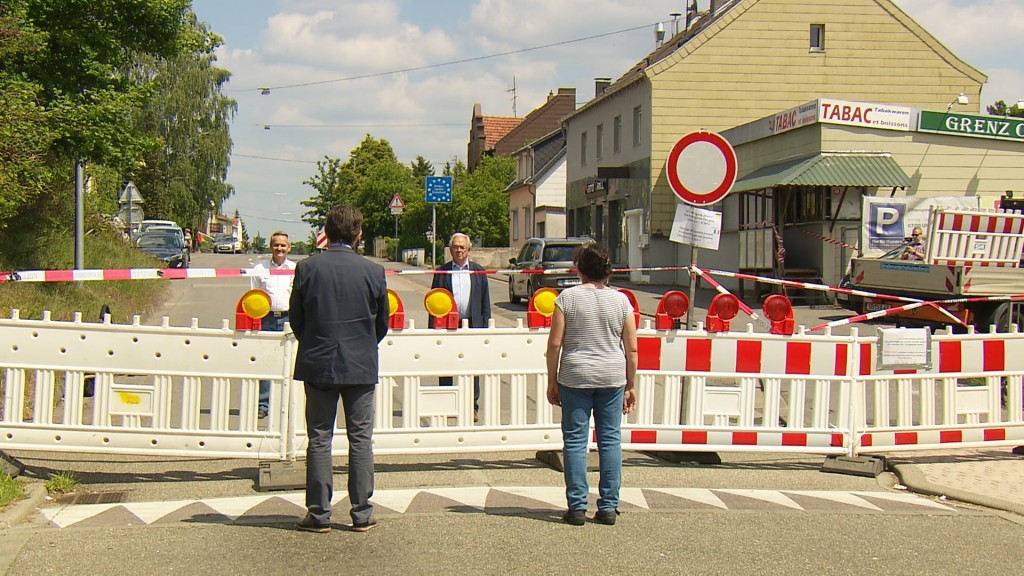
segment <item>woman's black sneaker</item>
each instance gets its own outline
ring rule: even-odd
[[[606,525],[614,525],[616,521],[616,517],[620,513],[616,510],[598,510],[594,516],[594,520],[599,523]]]
[[[586,520],[585,511],[581,510],[569,510],[563,514],[563,521],[568,524],[576,526],[580,526],[584,525]]]

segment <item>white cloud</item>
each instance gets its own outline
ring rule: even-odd
[[[233,73],[228,93],[240,103],[232,132],[236,153],[315,162],[326,154],[344,159],[367,133],[389,141],[404,164],[421,154],[438,167],[456,157],[465,160],[470,116],[476,101],[488,115],[512,115],[512,78],[516,84],[516,110],[520,117],[544,103],[549,92],[575,86],[579,102],[592,98],[594,76],[618,77],[654,48],[653,23],[662,19],[671,34],[670,12],[685,12],[686,0],[651,0],[644,2],[617,0],[280,0],[278,10],[249,9],[249,0],[235,2],[234,13],[224,14],[226,0],[195,0],[196,10],[221,13],[221,21],[212,21],[214,31],[225,26],[228,44],[218,51],[219,64]],[[991,77],[982,98],[986,104],[1000,98],[1012,103],[1024,96],[1024,71],[1019,54],[1024,31],[1024,0],[895,0],[897,4],[956,54]],[[256,220],[289,211],[296,222],[303,209],[297,203],[313,193],[302,181],[315,173],[315,164],[235,157],[229,178],[240,193],[227,206],[254,218],[248,221],[251,233],[283,226],[298,237],[304,237],[306,225]],[[431,65],[550,44],[624,29],[643,25],[642,30],[466,63],[354,80],[332,80]],[[269,96],[259,96],[256,87],[280,87],[330,81],[297,88],[273,88]],[[326,127],[367,123],[368,127]],[[700,9],[707,9],[710,0],[699,0]],[[415,126],[411,124],[454,124],[450,126]]]

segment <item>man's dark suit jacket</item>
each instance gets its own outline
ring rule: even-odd
[[[388,332],[388,299],[384,268],[355,253],[350,247],[340,244],[331,244],[327,251],[299,261],[296,266],[290,302],[289,321],[299,344],[293,375],[295,379],[311,383],[334,385],[375,384],[379,381],[378,344]]]
[[[470,328],[486,328],[491,317],[489,289],[487,275],[478,273],[471,275],[470,311],[459,310],[460,324],[462,319],[468,318]],[[434,274],[431,288],[443,288],[452,293],[452,276],[448,274]],[[483,267],[469,260],[468,265],[470,271],[484,271]],[[452,260],[437,268],[440,270],[453,270],[455,266]],[[434,319],[431,315],[428,325],[432,328],[434,324]]]

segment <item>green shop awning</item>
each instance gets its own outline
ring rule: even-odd
[[[737,180],[731,191],[734,193],[786,186],[850,186],[873,187],[908,187],[911,183],[909,176],[902,170],[889,153],[849,152],[824,152],[815,155],[782,162],[762,167]]]

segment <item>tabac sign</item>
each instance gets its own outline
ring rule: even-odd
[[[965,114],[947,113],[931,111],[921,111],[918,132],[931,132],[994,139],[1008,140],[1024,142],[1024,120],[1015,118]]]

